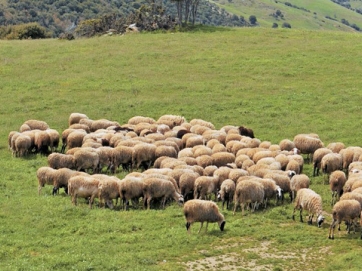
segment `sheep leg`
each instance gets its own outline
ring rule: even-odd
[[[92,209],[92,205],[94,200],[95,195],[91,195],[90,199],[89,200],[89,208]],[[101,201],[100,202],[101,204]]]
[[[201,225],[199,230],[198,232],[199,234],[203,226],[203,222],[201,222]]]
[[[333,220],[333,221],[330,227],[329,234],[329,239],[334,239],[334,230],[337,220]]]
[[[300,208],[300,222],[303,222],[302,211],[303,213],[303,208]]]
[[[312,225],[312,222],[314,214],[310,215],[309,214],[308,220],[308,224],[311,225]]]
[[[234,204],[233,215],[235,215],[236,210],[238,206],[238,203],[236,203]]]
[[[206,225],[205,232],[206,234],[208,227],[208,223],[210,222],[206,221]]]
[[[150,207],[151,199],[153,198],[150,197],[148,198],[147,199],[147,208],[149,211]]]

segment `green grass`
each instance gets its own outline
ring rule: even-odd
[[[231,211],[223,211],[227,221],[224,233],[218,230],[217,225],[211,224],[208,233],[196,235],[199,225],[193,225],[191,235],[187,235],[181,208],[175,204],[163,210],[132,210],[127,212],[98,209],[89,210],[84,200],[75,208],[64,194],[52,197],[50,186],[43,188],[41,196],[37,195],[36,169],[46,164],[46,157],[13,158],[7,148],[7,136],[10,131],[15,130],[27,119],[41,119],[59,131],[65,130],[70,112],[83,112],[93,119],[107,118],[124,124],[132,116],[141,115],[156,118],[164,114],[181,114],[188,120],[199,118],[211,121],[218,129],[227,124],[252,127],[257,138],[277,143],[284,138],[292,139],[297,133],[317,132],[325,144],[342,140],[347,146],[360,144],[359,128],[360,124],[362,51],[359,35],[350,33],[305,31],[255,28],[245,28],[226,31],[166,34],[147,34],[77,40],[69,42],[54,40],[0,41],[0,126],[0,157],[2,173],[0,183],[0,270],[186,270],[188,265],[195,270],[208,270],[227,265],[238,270],[251,270],[257,266],[270,270],[359,270],[360,262],[356,252],[361,243],[358,234],[347,235],[346,231],[336,232],[336,240],[328,240],[329,216],[321,229],[291,219],[293,208],[288,202],[241,217],[240,210],[234,217]],[[323,177],[312,178],[312,188],[322,195],[325,212],[331,213],[329,186],[323,184]],[[310,176],[313,168],[306,164],[304,172]]]

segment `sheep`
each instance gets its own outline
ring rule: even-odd
[[[215,126],[210,122],[200,119],[193,119],[189,122],[192,126],[197,125],[201,125],[209,128],[214,130],[215,128]]]
[[[354,233],[355,231],[356,223],[355,219],[359,217],[361,217],[361,206],[359,202],[356,200],[353,199],[349,200],[344,200],[337,202],[334,206],[332,211],[333,221],[331,224],[329,231],[329,239],[334,239],[334,230],[336,225],[339,224],[339,228],[342,221],[346,221],[346,222],[348,226],[348,233],[350,233],[351,224],[355,225],[354,226]],[[362,239],[362,233],[360,238]]]
[[[185,203],[188,200],[193,198],[194,191],[194,187],[195,181],[200,176],[198,173],[190,171],[186,171],[180,176],[179,181],[180,193],[183,195]]]
[[[319,175],[319,171],[321,167],[321,161],[324,156],[329,153],[333,153],[331,152],[333,151],[328,148],[320,148],[316,150],[313,155],[313,177]]]
[[[13,154],[17,157],[22,157],[27,155],[31,149],[32,143],[31,144],[31,139],[29,136],[22,134],[21,134],[15,138]]]
[[[165,203],[167,198],[172,198],[180,204],[183,204],[184,200],[181,194],[180,194],[176,191],[175,187],[170,181],[162,179],[151,177],[153,178],[146,178],[144,181],[144,186],[143,190],[144,198],[144,203],[145,207],[147,204],[147,209],[150,209],[151,200],[155,198],[161,198],[161,205],[164,210],[165,206]]]
[[[176,182],[175,178],[174,178],[166,173],[167,174],[157,173],[145,173],[144,171],[144,176],[143,180],[146,180],[148,178],[155,178],[162,179],[168,181],[172,183],[176,191],[176,192],[180,193],[180,191],[179,187],[178,182]]]
[[[234,181],[230,179],[227,179],[222,182],[219,193],[218,194],[218,199],[221,199],[222,203],[222,209],[224,209],[224,205],[226,201],[226,207],[228,210],[231,202],[232,202],[234,195],[236,186]]]
[[[244,154],[240,154],[236,156],[235,161],[234,161],[236,165],[238,168],[242,168],[243,162],[247,160],[249,160],[254,163],[250,158],[248,155]]]
[[[162,156],[173,157],[173,158],[177,158],[177,150],[173,147],[172,146],[160,145],[159,146],[155,145],[157,146],[155,150],[155,157],[156,159]]]
[[[337,171],[332,172],[329,177],[329,182],[331,193],[332,191],[332,196],[331,205],[334,205],[339,198],[340,198],[343,193],[343,188],[346,182],[346,175],[343,171],[339,170],[335,170]]]
[[[79,123],[81,119],[89,119],[88,116],[82,113],[71,113],[68,120],[68,126],[72,126],[71,125]]]
[[[216,199],[217,194],[218,184],[219,178],[214,176],[213,177],[205,176],[200,176],[195,180],[194,189],[194,199],[206,199],[206,198],[210,199],[211,195],[210,194],[214,193]]]
[[[324,146],[324,144],[316,134],[299,134],[294,137],[293,141],[295,145],[296,148],[303,154],[307,154],[307,161],[310,162],[311,160],[310,158],[312,157],[315,151],[319,148],[325,147]]]
[[[34,142],[37,152],[38,152],[45,155],[49,153],[50,139],[49,135],[46,131],[42,130],[38,130],[40,131],[35,132],[34,138]]]
[[[348,170],[349,166],[353,161],[353,160],[355,153],[356,152],[361,148],[356,146],[355,146],[351,146],[341,150],[339,153],[341,154],[342,158],[342,163],[343,163],[342,167],[344,171],[348,174]]]
[[[256,181],[249,179],[245,179],[245,180],[238,182],[235,189],[234,198],[234,206],[233,215],[235,215],[236,210],[239,205],[241,206],[242,210],[242,216],[244,216],[244,209],[246,205],[250,203],[252,205],[251,210],[251,211],[255,211],[257,204],[262,203],[264,200],[264,188],[262,184]]]
[[[197,164],[202,167],[205,168],[208,166],[214,165],[213,158],[211,156],[207,155],[203,155],[196,157]]]
[[[140,198],[143,197],[144,183],[142,177],[134,177],[132,176],[128,175],[118,183],[118,187],[120,196],[124,210],[128,210],[129,206],[129,202],[130,200],[132,201],[132,205],[134,208],[138,208]]]
[[[168,125],[171,129],[176,126],[179,126],[184,123],[187,122],[185,118],[183,116],[171,115],[164,115],[160,117],[159,118],[156,122],[158,124],[164,124]]]
[[[192,166],[197,165],[197,163],[196,158],[190,157],[182,157],[177,159],[187,164],[188,165]]]
[[[312,226],[313,216],[316,215],[317,219],[317,226],[320,228],[324,220],[324,216],[322,215],[323,209],[322,204],[322,200],[321,196],[314,191],[308,188],[303,188],[299,190],[298,190],[296,198],[293,212],[292,219],[295,220],[295,212],[297,209],[300,210],[300,221],[303,222],[302,214],[303,210],[309,211],[308,212],[309,217],[308,220],[308,224]]]
[[[92,169],[92,172],[95,173],[99,172],[99,156],[95,149],[89,148],[81,148],[74,153],[75,164],[77,171]]]
[[[150,117],[139,116],[135,116],[131,118],[130,118],[127,123],[130,125],[137,125],[139,123],[145,123],[154,124],[156,123],[155,119],[154,119]]]
[[[299,173],[302,173],[303,171],[304,162],[304,158],[299,154],[293,152],[293,154],[289,155],[288,154],[289,161],[292,160],[294,160],[298,162],[299,166]],[[286,171],[288,171],[287,168]]]
[[[99,204],[102,205],[104,200],[104,203],[111,209],[115,208],[114,207],[113,203],[113,199],[116,199],[116,205],[117,203],[118,198],[120,198],[119,185],[120,180],[117,177],[104,175],[102,174],[103,175],[103,179],[98,185],[98,190]],[[94,174],[93,177],[97,177]]]
[[[361,193],[357,193],[354,191],[352,192],[343,193],[343,194],[339,199],[340,201],[352,199],[357,200],[360,204],[362,208],[362,195]],[[334,202],[333,206],[335,204]]]
[[[218,181],[216,189],[219,190],[220,190],[221,185],[223,181],[229,178],[229,175],[232,169],[228,167],[224,166],[222,166],[215,170],[213,176],[216,178],[218,178]]]
[[[112,121],[105,119],[98,119],[100,120],[96,120],[92,121],[90,128],[91,132],[94,132],[100,129],[106,129],[111,126],[120,126],[120,124],[118,122]]]
[[[294,142],[289,139],[284,139],[279,142],[279,144],[280,150],[285,151],[290,151],[294,149],[295,147],[295,146]]]
[[[50,151],[53,152],[58,148],[60,139],[60,136],[58,131],[54,129],[46,129],[48,130],[44,130],[48,133],[50,141],[49,143]]]
[[[210,155],[211,157],[212,153],[212,149],[206,146],[202,145],[197,145],[192,148],[193,153],[193,157],[196,158],[202,155]]]
[[[285,170],[290,160],[289,159],[287,155],[283,153],[279,153],[275,158],[275,161],[279,162],[281,166],[281,170]]]
[[[184,204],[183,211],[186,221],[186,229],[190,235],[191,229],[191,225],[195,222],[201,222],[201,226],[198,232],[199,234],[201,230],[205,221],[206,223],[206,227],[205,232],[207,231],[208,223],[212,223],[217,222],[221,231],[223,231],[226,223],[224,217],[220,212],[218,206],[214,202],[195,199],[190,200]]]
[[[53,189],[52,194],[54,195],[59,193],[59,188],[64,188],[65,195],[66,194],[68,194],[68,182],[71,177],[77,176],[79,175],[88,176],[90,175],[84,172],[81,172],[69,169],[70,168],[61,168],[57,170],[56,170],[52,176],[53,178]]]
[[[238,127],[240,135],[246,136],[252,138],[256,137],[254,135],[254,134],[253,130],[249,128],[243,126],[239,126],[241,127]]]
[[[362,171],[361,173],[357,172],[359,173],[354,173],[354,174],[349,176],[345,183],[343,187],[343,192],[350,192],[352,191],[352,187],[353,183],[357,181],[362,179]]]
[[[309,177],[305,174],[297,174],[293,176],[290,181],[291,195],[292,195],[291,200],[293,201],[298,190],[299,190],[302,188],[309,188],[310,182],[310,181]]]
[[[219,168],[214,165],[209,165],[211,166],[208,166],[204,168],[204,172],[203,175],[206,176],[213,176],[214,172]]]
[[[274,180],[265,178],[253,178],[253,180],[255,180],[259,182],[263,185],[264,191],[264,208],[266,208],[268,203],[268,200],[275,198],[277,202],[282,199],[283,195],[282,190],[278,185],[277,186]]]
[[[210,128],[209,127],[197,124],[191,126],[190,131],[192,133],[194,133],[198,135],[204,135],[202,134],[206,131],[215,130]]]
[[[45,184],[49,185],[53,185],[53,177],[56,171],[55,169],[48,167],[41,167],[37,170],[36,174],[38,181],[38,195],[40,195],[42,187],[44,187]]]
[[[227,152],[219,152],[211,154],[211,158],[213,159],[213,164],[218,167],[226,166],[229,163],[234,163],[235,159],[235,155],[231,153]]]
[[[55,169],[64,168],[75,169],[75,159],[73,155],[69,155],[60,153],[53,153],[49,155],[47,159],[48,163],[48,166]]]
[[[330,175],[333,171],[338,170],[342,170],[342,158],[341,154],[335,153],[329,153],[329,154],[324,155],[321,161],[321,167],[324,174],[326,174]]]
[[[247,171],[242,169],[237,168],[235,169],[231,169],[228,176],[228,179],[230,179],[234,181],[236,184],[236,182],[239,178],[243,176],[247,176],[248,174],[248,172]]]
[[[152,144],[146,143],[140,143],[136,145],[135,144],[132,154],[132,168],[137,169],[139,169],[142,163],[144,165],[145,169],[148,169],[153,163],[155,159],[155,156],[156,146]]]
[[[345,144],[341,142],[334,142],[327,145],[328,150],[329,148],[332,152],[336,153],[339,153],[341,150],[345,148]]]
[[[69,150],[70,149],[77,147],[81,147],[82,146],[84,137],[87,135],[86,131],[82,130],[73,130],[75,131],[71,131],[66,138],[66,143],[64,147],[64,143],[63,141],[62,152],[64,152],[66,146]],[[63,138],[63,134],[62,132],[62,136]]]
[[[219,143],[215,144],[212,148],[212,153],[225,152],[227,152],[227,150],[225,146],[225,145],[222,144],[222,143]]]
[[[264,178],[268,178],[274,180],[275,182],[282,190],[283,196],[282,194],[281,200],[282,204],[284,201],[284,195],[285,193],[289,193],[290,199],[292,203],[292,192],[290,184],[290,176],[289,176],[285,173],[274,171],[269,171],[271,172],[267,172],[263,177]]]
[[[25,124],[32,130],[45,130],[50,128],[48,124],[46,122],[38,120],[28,120],[23,123]]]
[[[71,197],[71,200],[73,205],[77,205],[77,198],[80,197],[88,199],[89,197],[89,208],[92,208],[93,202],[95,197],[98,196],[99,192],[99,188],[98,188],[100,180],[97,179],[91,176],[87,176],[80,175],[72,177],[68,180],[68,192]]]

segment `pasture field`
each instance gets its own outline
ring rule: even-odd
[[[187,120],[199,118],[212,122],[217,128],[227,125],[244,125],[253,129],[257,138],[277,144],[284,138],[292,139],[298,133],[317,133],[325,144],[340,141],[349,146],[362,146],[360,114],[362,98],[362,50],[361,35],[337,32],[300,31],[289,29],[244,28],[240,29],[219,28],[214,31],[198,31],[190,33],[160,34],[144,34],[65,41],[55,40],[0,41],[0,139],[0,162],[2,171],[0,182],[0,270],[302,270],[360,270],[359,250],[362,243],[359,233],[347,235],[344,224],[340,232],[336,231],[335,240],[328,240],[328,232],[331,221],[330,191],[322,176],[312,178],[311,188],[322,195],[326,220],[322,228],[291,220],[293,205],[288,202],[277,206],[273,202],[269,208],[242,217],[240,209],[234,217],[231,211],[223,210],[227,222],[224,232],[220,232],[216,224],[210,224],[207,233],[196,234],[199,224],[192,225],[192,235],[187,235],[181,207],[175,203],[164,209],[119,211],[94,207],[91,211],[84,200],[75,208],[61,189],[60,195],[52,196],[50,186],[44,187],[39,197],[37,193],[36,169],[47,164],[46,158],[39,155],[25,158],[13,158],[7,146],[8,132],[15,130],[27,119],[41,119],[60,132],[66,128],[70,112],[81,112],[93,119],[105,118],[125,123],[132,117],[138,115],[157,118],[165,114],[183,115]],[[312,165],[306,165],[303,172],[311,176]],[[121,179],[126,173],[120,171],[117,175]]]

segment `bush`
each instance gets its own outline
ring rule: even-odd
[[[278,28],[278,24],[277,23],[273,23],[272,28]]]
[[[7,39],[21,39],[19,40],[26,39],[37,39],[50,38],[51,34],[47,32],[45,28],[41,26],[37,23],[27,23],[29,24],[25,24],[10,26],[7,31],[7,35],[4,37]]]
[[[282,24],[282,28],[291,28],[291,25],[289,23],[285,22]]]
[[[257,20],[256,16],[252,15],[249,17],[249,21],[251,25],[255,25],[257,21]]]

